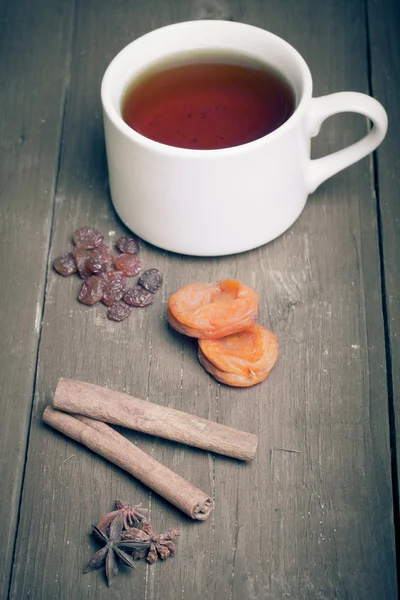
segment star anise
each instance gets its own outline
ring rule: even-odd
[[[107,514],[101,519],[97,525],[98,529],[106,534],[111,524],[116,517],[121,514],[123,518],[123,528],[126,529],[135,525],[135,523],[140,523],[145,520],[148,510],[140,507],[142,506],[131,506],[122,502],[118,500],[115,503],[115,510]]]
[[[109,587],[112,583],[112,579],[118,574],[118,560],[130,568],[134,568],[133,558],[126,552],[142,551],[149,548],[150,543],[145,541],[125,540],[121,539],[123,531],[123,514],[119,513],[111,522],[108,535],[96,526],[92,526],[92,531],[95,536],[104,546],[96,553],[88,564],[84,571],[86,573],[101,567],[105,563],[107,580]]]
[[[153,564],[158,558],[165,559],[169,556],[175,554],[176,547],[172,540],[181,534],[179,529],[171,528],[160,534],[156,534],[147,520],[143,525],[142,529],[131,527],[122,533],[122,540],[145,544],[145,547],[141,549],[134,549],[132,553],[132,559],[137,560],[145,557],[150,564]]]

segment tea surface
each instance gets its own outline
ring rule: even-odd
[[[167,145],[191,149],[219,149],[241,145],[258,139],[275,130],[289,118],[295,109],[295,95],[291,87],[282,75],[265,64],[247,56],[225,52],[199,52],[176,55],[152,66],[137,77],[127,89],[122,101],[122,117],[131,128],[148,138]]]

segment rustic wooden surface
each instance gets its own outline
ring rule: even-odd
[[[0,316],[0,351],[1,361],[0,396],[1,400],[0,443],[1,486],[0,519],[0,597],[6,599],[15,543],[15,535],[20,504],[21,486],[26,457],[39,340],[40,336],[49,245],[51,235],[55,185],[57,177],[65,93],[65,71],[68,58],[68,45],[71,34],[71,8],[67,0],[56,4],[49,2],[0,2],[0,245],[2,289]]]
[[[400,169],[399,138],[400,134],[400,110],[398,100],[397,83],[400,79],[400,54],[398,46],[398,33],[400,29],[400,4],[387,0],[370,0],[368,4],[371,58],[371,90],[385,103],[390,121],[390,126],[387,139],[376,161],[375,188],[380,225],[383,305],[387,335],[387,347],[389,358],[387,374],[388,392],[388,404],[391,424],[392,466],[394,481],[394,500],[396,525],[400,523],[399,513],[400,509],[397,474],[400,463],[400,277],[400,180],[398,176]]]
[[[0,451],[2,470],[0,597],[16,600],[118,598],[182,600],[225,599],[393,599],[397,597],[396,557],[397,491],[395,409],[399,410],[398,283],[398,151],[399,116],[396,91],[399,72],[398,9],[391,0],[302,0],[246,0],[95,1],[41,0],[34,2],[0,3],[0,99],[3,117],[0,121],[0,223],[3,273],[1,323],[1,392]],[[327,182],[311,197],[299,221],[282,237],[261,249],[224,259],[197,259],[172,255],[143,243],[143,261],[164,271],[166,282],[155,303],[118,326],[106,320],[104,306],[86,307],[77,303],[78,278],[63,279],[52,272],[51,261],[69,246],[73,229],[86,223],[100,227],[110,241],[125,230],[112,209],[109,197],[99,97],[100,79],[110,59],[130,40],[156,27],[178,21],[204,17],[232,19],[262,26],[286,38],[298,48],[312,68],[316,95],[347,89],[372,93],[387,106],[392,129],[376,160],[366,159]],[[251,465],[124,430],[124,435],[215,498],[216,510],[207,522],[195,523],[116,468],[40,423],[60,376],[85,380],[260,434],[260,447]],[[194,343],[171,331],[165,321],[167,296],[180,285],[195,280],[209,281],[234,275],[256,288],[261,298],[260,319],[279,336],[280,361],[266,382],[250,390],[236,390],[217,385],[198,365]],[[176,558],[150,567],[140,563],[134,574],[124,572],[109,590],[101,573],[82,575],[82,568],[96,548],[88,536],[90,526],[117,498],[149,507],[153,524],[161,530],[172,525],[182,529]],[[366,121],[350,115],[329,120],[312,148],[316,157],[347,144],[366,133]]]

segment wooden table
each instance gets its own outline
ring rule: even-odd
[[[400,248],[399,107],[400,55],[398,37],[400,22],[399,4],[394,0],[75,0],[1,0],[0,5],[0,234],[2,275],[0,324],[1,328],[0,439],[1,483],[0,523],[1,537],[0,598],[18,600],[131,598],[179,600],[392,599],[397,597],[396,559],[399,519],[398,464],[400,401]],[[350,89],[375,95],[389,111],[389,135],[377,153],[334,177],[312,195],[299,221],[280,238],[258,250],[229,258],[199,259],[169,254],[143,243],[143,261],[164,271],[165,284],[154,305],[118,325],[106,320],[104,306],[86,307],[77,302],[78,278],[62,279],[52,269],[52,260],[70,246],[72,230],[87,223],[102,228],[109,240],[126,231],[113,210],[109,196],[99,93],[100,80],[108,63],[124,45],[141,34],[168,23],[204,17],[231,19],[264,27],[289,40],[307,59],[314,77],[315,95]],[[131,432],[123,433],[157,459],[213,496],[216,510],[207,522],[193,522],[120,470],[42,424],[41,416],[61,376],[96,383],[259,434],[261,440],[255,461],[247,464]],[[196,344],[170,332],[164,312],[170,292],[193,280],[210,281],[233,276],[255,287],[261,298],[260,317],[280,338],[280,358],[267,382],[243,391],[220,386],[196,362]],[[81,574],[97,545],[89,538],[90,525],[111,508],[116,498],[149,507],[153,524],[161,530],[174,525],[182,530],[176,557],[149,567],[142,561],[133,575],[124,572],[108,590],[103,573]],[[313,146],[314,157],[340,148],[366,134],[366,120],[348,115],[329,120]]]

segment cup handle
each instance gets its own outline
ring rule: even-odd
[[[321,97],[312,99],[308,114],[308,131],[312,138],[319,133],[323,121],[333,115],[344,112],[359,113],[369,118],[373,124],[372,129],[364,138],[346,148],[342,149],[322,158],[310,160],[308,179],[308,192],[312,193],[322,182],[371,153],[376,149],[383,140],[386,134],[388,121],[386,112],[382,105],[375,99],[362,93],[350,92],[340,92]]]

